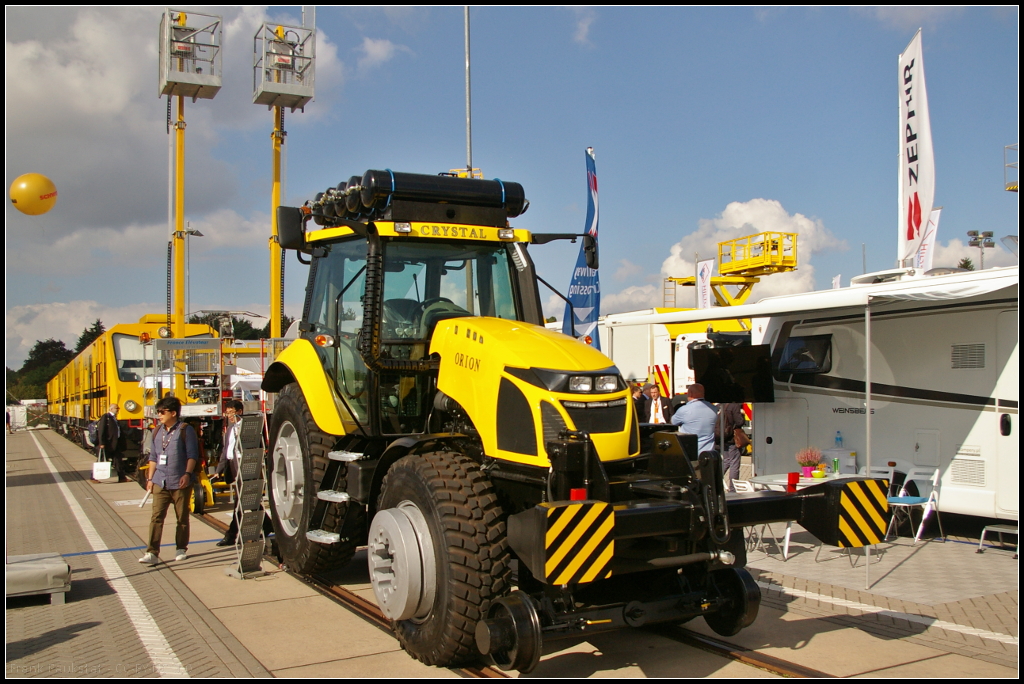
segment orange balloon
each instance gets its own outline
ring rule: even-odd
[[[26,173],[14,180],[10,189],[10,198],[13,205],[21,212],[28,215],[41,215],[52,209],[57,200],[57,190],[53,182],[46,176],[36,173]]]

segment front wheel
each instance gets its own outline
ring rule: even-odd
[[[328,454],[337,438],[322,432],[316,425],[302,391],[296,383],[290,383],[281,390],[276,403],[271,424],[271,442],[267,453],[268,493],[277,544],[285,564],[291,569],[301,574],[321,574],[340,568],[349,562],[354,554],[365,517],[364,509],[358,502],[328,503],[322,526],[325,531],[339,533],[341,538],[338,543],[326,544],[310,540],[306,535],[310,528],[310,519],[317,502],[317,494],[329,463]],[[336,486],[343,491],[347,481],[342,476]]]
[[[509,590],[509,556],[504,515],[492,486],[475,462],[463,455],[448,451],[408,455],[395,463],[385,476],[377,513],[369,529],[368,559],[371,582],[381,608],[393,619],[399,642],[412,656],[429,665],[451,666],[479,656],[475,643],[476,625],[486,614],[491,603]]]
[[[198,482],[192,486],[191,505],[191,511],[196,515],[200,516],[204,514],[207,501],[206,491]]]

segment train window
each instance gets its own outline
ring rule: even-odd
[[[112,339],[119,381],[132,382],[140,381],[145,369],[153,366],[152,352],[149,354],[150,358],[145,358],[144,349],[137,336],[115,333]]]
[[[787,340],[780,359],[778,371],[783,374],[805,374],[828,373],[831,369],[831,334],[810,336],[792,337]]]

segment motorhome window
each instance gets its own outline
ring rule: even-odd
[[[784,374],[804,374],[827,373],[831,371],[831,334],[811,336],[795,337],[788,338],[779,362],[778,372]]]

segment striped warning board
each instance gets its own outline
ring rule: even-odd
[[[852,481],[843,485],[840,497],[838,547],[860,547],[879,543],[884,539],[889,519],[889,512],[887,496],[889,485],[887,480],[870,479],[872,480]]]
[[[557,585],[587,583],[612,576],[610,563],[614,554],[614,512],[609,504],[601,502],[581,502],[552,506],[547,512],[545,542],[545,578],[549,584]]]
[[[649,366],[649,382],[658,386],[662,396],[668,397],[672,395],[669,385],[669,366],[666,364],[659,365]]]

